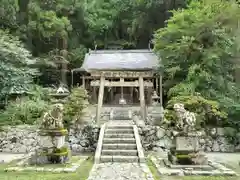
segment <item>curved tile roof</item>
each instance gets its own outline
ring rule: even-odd
[[[142,50],[101,50],[91,51],[85,55],[85,58],[83,64],[81,68],[87,71],[94,71],[99,70],[97,71],[106,70],[153,70],[157,69],[159,65],[159,61],[157,56],[151,51],[149,50],[144,49]]]

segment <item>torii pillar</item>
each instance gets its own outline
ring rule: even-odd
[[[146,117],[146,113],[145,104],[144,89],[144,81],[142,76],[140,76],[139,79],[139,94],[140,92],[139,96],[140,94],[139,100],[140,98],[140,103],[141,109],[142,117],[145,121]]]
[[[104,90],[105,78],[102,74],[100,80],[100,85],[98,99],[97,111],[96,116],[96,120],[98,125],[100,125],[101,110],[103,102]]]

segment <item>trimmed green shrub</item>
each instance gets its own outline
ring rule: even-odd
[[[220,106],[218,102],[206,99],[201,96],[177,96],[170,99],[167,104],[167,108],[168,110],[165,117],[171,119],[169,120],[174,120],[176,116],[174,111],[170,110],[172,109],[174,104],[177,103],[183,103],[186,109],[192,112],[196,113],[197,123],[198,125],[202,124],[203,125],[219,125],[223,123],[224,123],[227,118],[227,113],[224,111],[220,109]]]
[[[72,89],[71,93],[68,97],[66,102],[64,105],[64,121],[65,127],[69,127],[70,125],[74,123],[78,123],[81,124],[81,118],[83,109],[87,107],[88,103],[88,96],[87,92],[84,88],[80,87],[77,87]]]

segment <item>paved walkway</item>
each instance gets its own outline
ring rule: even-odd
[[[92,169],[89,177],[88,180],[154,180],[150,171],[147,165],[143,163],[142,164],[134,163],[103,163],[101,164],[95,164]]]
[[[18,154],[4,153],[0,153],[0,163],[8,163],[16,159],[19,159],[24,157],[24,154]]]
[[[239,174],[240,174],[240,153],[218,153],[214,152],[216,153],[207,153],[208,158],[215,161],[220,163],[231,169],[232,169]]]
[[[89,176],[88,180],[153,180],[152,175],[149,169],[146,164],[128,163],[104,163],[100,164],[95,164],[92,169]],[[240,153],[207,153],[208,157],[211,159],[221,163],[232,169],[236,172],[240,174],[240,168],[239,163],[240,157]],[[0,163],[6,162],[10,162],[12,160],[20,158],[24,156],[24,154],[16,154],[4,153],[0,153]],[[181,180],[178,176],[178,178],[166,176],[167,177],[161,177],[162,180]]]

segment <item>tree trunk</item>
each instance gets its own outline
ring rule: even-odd
[[[62,65],[61,80],[63,84],[68,85],[67,82],[67,72],[66,74],[67,70],[67,63],[65,62],[63,62]],[[64,52],[63,50],[64,54],[63,52],[64,61],[67,61],[67,39],[65,38],[63,38],[63,48]]]

